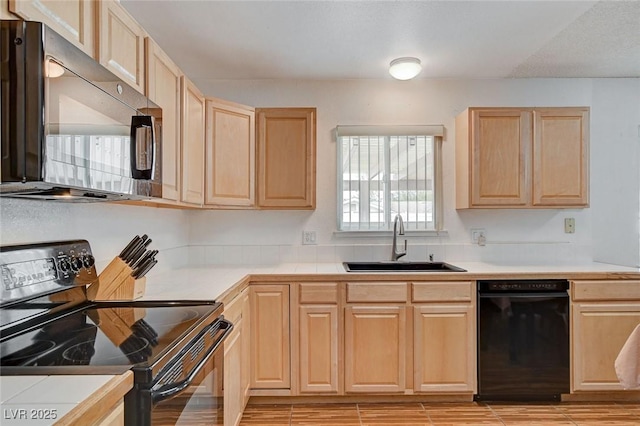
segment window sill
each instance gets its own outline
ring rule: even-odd
[[[335,238],[361,238],[384,237],[391,237],[394,232],[390,230],[370,231],[363,230],[361,231],[334,231],[333,234]],[[405,230],[404,237],[448,237],[448,231],[446,230],[435,231],[421,230],[423,231],[415,230]]]

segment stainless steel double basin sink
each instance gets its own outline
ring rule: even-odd
[[[444,262],[426,262],[380,261],[378,262],[343,262],[343,266],[347,272],[428,272],[468,272],[464,269]]]

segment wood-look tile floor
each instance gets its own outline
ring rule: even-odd
[[[640,426],[640,403],[545,403],[535,404],[481,403],[447,403],[343,404],[293,405],[250,405],[246,407],[240,426],[266,426],[302,425],[315,426],[363,426],[374,425],[409,426],[488,425],[505,426],[534,425],[545,426],[550,425],[595,426]]]

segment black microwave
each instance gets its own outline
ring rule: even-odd
[[[61,36],[42,23],[16,20],[1,20],[1,54],[2,109],[1,146],[2,150],[0,196],[71,201],[106,201],[162,197],[161,142],[162,109]]]

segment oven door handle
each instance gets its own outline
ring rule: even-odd
[[[154,405],[162,401],[173,397],[188,388],[202,369],[210,359],[211,355],[215,352],[234,327],[232,323],[225,319],[223,319],[211,325],[210,328],[217,327],[225,328],[226,329],[223,334],[214,345],[210,348],[202,359],[191,371],[184,380],[177,382],[168,384],[161,387],[154,391],[151,391],[151,398]]]

